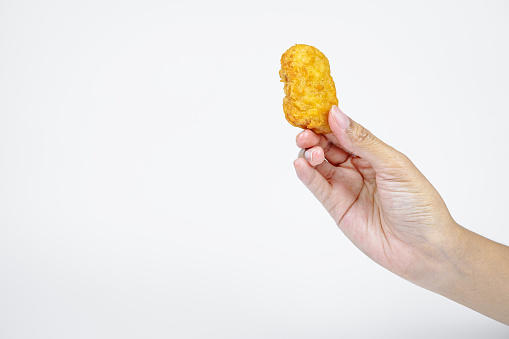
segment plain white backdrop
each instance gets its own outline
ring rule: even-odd
[[[459,338],[507,338],[509,327],[404,281],[375,264],[348,242],[316,200],[298,180],[291,165],[298,151],[294,139],[299,130],[286,123],[282,109],[283,87],[278,75],[281,54],[295,42],[315,45],[329,57],[341,109],[382,139],[408,155],[441,193],[456,220],[465,227],[504,244],[509,244],[509,223],[507,219],[509,155],[509,3],[504,1],[150,1],[0,1],[0,338]]]

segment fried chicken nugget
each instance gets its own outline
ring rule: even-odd
[[[331,132],[328,122],[328,113],[333,105],[338,105],[338,101],[334,82],[330,74],[330,67],[329,62],[325,55],[316,48],[312,46],[301,44],[297,44],[288,49],[281,57],[281,69],[279,73],[281,80],[284,84],[285,97],[283,100],[283,108],[287,121],[294,126],[306,129],[310,129],[319,134],[326,134]]]

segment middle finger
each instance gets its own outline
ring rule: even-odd
[[[298,147],[306,149],[311,147],[318,146],[323,149],[325,157],[328,162],[336,166],[342,163],[347,160],[350,154],[335,145],[329,140],[322,135],[319,135],[310,130],[305,130],[300,133],[297,136],[296,142]]]

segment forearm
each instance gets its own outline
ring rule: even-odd
[[[454,239],[449,239],[442,250],[446,263],[443,267],[447,270],[436,277],[444,276],[443,282],[431,287],[431,290],[505,324],[509,325],[509,247],[492,241],[466,229],[458,225],[457,230],[454,234]]]

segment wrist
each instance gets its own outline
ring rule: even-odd
[[[452,220],[443,237],[437,244],[437,260],[436,270],[434,273],[434,278],[428,289],[442,295],[447,295],[452,291],[457,288],[464,274],[463,268],[460,264],[461,258],[463,258],[467,248],[468,235],[467,230],[453,220]]]
[[[509,257],[509,247],[492,241],[455,223],[449,229],[448,235],[436,247],[434,265],[430,265],[431,269],[426,279],[421,280],[419,285],[427,289],[444,296],[505,324],[509,325],[509,284],[509,265],[506,264]]]
[[[447,291],[455,288],[462,275],[461,269],[458,265],[458,258],[463,256],[466,246],[466,230],[451,218],[448,222],[444,223],[437,234],[431,237],[427,243],[422,244],[416,255],[418,259],[416,263],[416,270],[414,270],[412,275],[402,277],[417,285],[429,290],[443,295]]]

